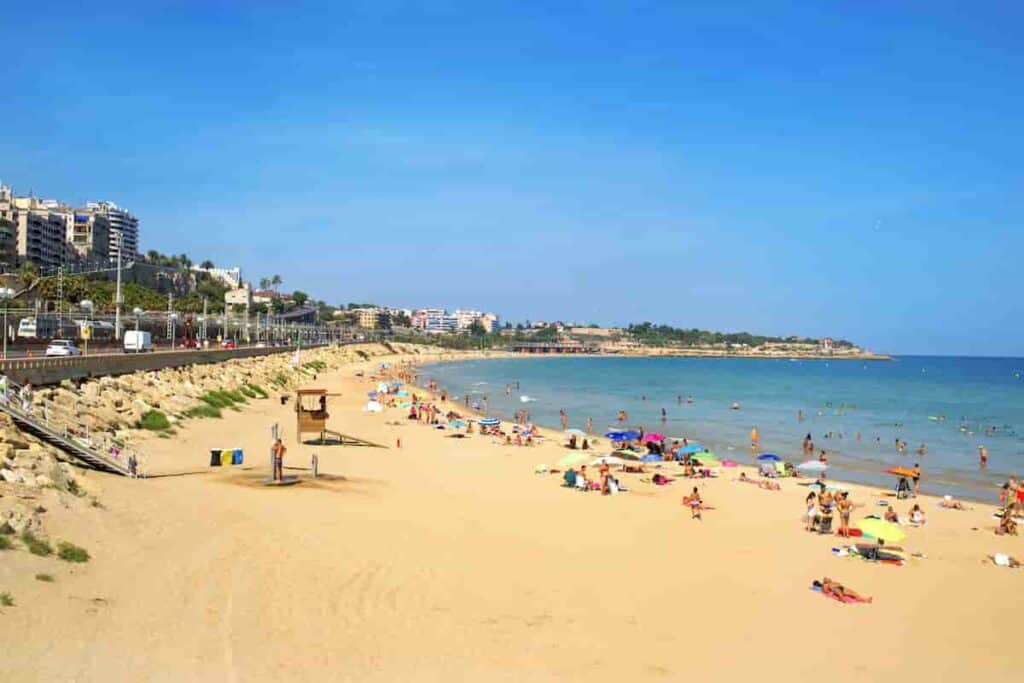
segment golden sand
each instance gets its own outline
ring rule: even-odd
[[[536,464],[553,465],[566,452],[557,438],[534,448],[511,447],[477,435],[461,440],[407,420],[401,408],[370,415],[360,410],[371,382],[354,376],[367,362],[320,378],[316,384],[344,394],[330,401],[331,427],[388,447],[297,445],[292,408],[267,399],[218,420],[192,420],[172,439],[152,439],[143,446],[151,472],[203,472],[135,481],[91,473],[106,509],[49,510],[47,523],[89,550],[94,560],[76,567],[18,552],[0,555],[0,587],[17,595],[17,607],[0,609],[0,636],[5,644],[0,679],[15,681],[444,681],[831,680],[1021,680],[1018,647],[1023,571],[996,567],[985,558],[996,551],[1024,557],[1024,539],[996,537],[989,505],[966,511],[940,510],[933,499],[919,498],[930,519],[926,528],[910,529],[902,547],[927,555],[898,568],[832,555],[843,539],[803,532],[804,486],[786,479],[778,493],[734,482],[737,470],[724,470],[722,478],[694,481],[714,509],[695,522],[679,501],[694,483],[683,479],[662,488],[622,474],[630,492],[610,497],[561,489],[559,476],[533,474]],[[315,450],[327,479],[276,489],[260,485],[269,468],[269,428],[279,422],[289,448],[285,468],[306,468]],[[872,605],[842,605],[808,589],[810,582],[827,574],[874,598]],[[210,447],[244,447],[245,467],[208,468]],[[859,515],[878,512],[879,491],[851,486]],[[41,583],[31,577],[50,570],[57,582]],[[895,507],[904,517],[911,504],[901,500]]]

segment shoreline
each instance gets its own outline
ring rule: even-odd
[[[838,481],[855,486],[883,488],[884,473],[874,467],[885,463],[854,457],[854,465],[833,463],[831,469],[839,472],[839,478],[830,477],[829,481]],[[720,437],[707,434],[700,436],[701,431],[707,431],[703,423],[691,423],[688,429],[695,435],[687,437],[694,442],[702,444],[705,440],[716,447],[711,450],[722,451],[718,455],[738,461],[743,466],[752,466],[746,460],[755,456],[745,443],[735,442],[726,437]],[[992,484],[990,489],[971,480],[953,476],[932,479],[926,470],[925,486],[931,487],[933,482],[937,481],[953,489],[960,489],[961,493],[955,497],[978,504],[990,505],[998,490],[998,484]],[[546,355],[542,354],[512,354],[497,356],[472,356],[450,361],[433,361],[417,365],[417,372],[422,371],[425,366],[440,364],[490,359],[518,358],[522,357],[535,359],[575,357],[602,358],[617,357],[601,354]],[[556,435],[563,433],[558,425],[534,421],[542,430]],[[514,423],[513,417],[492,409],[487,415],[499,417],[505,422]],[[591,443],[596,439],[607,442],[602,433],[588,433]],[[655,425],[648,431],[663,431]],[[802,460],[790,459],[794,465]],[[939,497],[947,494],[931,493]],[[837,448],[826,448],[833,453]],[[851,474],[856,478],[846,478]],[[478,412],[477,416],[485,416]]]

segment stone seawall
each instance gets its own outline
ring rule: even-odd
[[[132,354],[110,354],[64,358],[32,358],[9,360],[0,365],[2,371],[16,382],[23,384],[29,382],[36,386],[59,384],[62,380],[78,380],[104,376],[128,374],[139,371],[149,371],[198,364],[216,363],[234,359],[251,358],[286,353],[295,353],[293,348],[254,348],[231,349],[170,351]]]

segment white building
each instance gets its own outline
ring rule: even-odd
[[[247,284],[241,287],[226,291],[224,297],[225,301],[225,305],[229,308],[234,305],[251,306],[253,302],[252,291]]]
[[[227,268],[204,268],[194,264],[191,269],[192,271],[205,273],[227,285],[234,288],[239,288],[242,284],[240,269],[239,267]]]
[[[108,201],[88,202],[86,206],[97,213],[106,216],[110,224],[109,237],[109,255],[112,261],[117,259],[119,248],[119,244],[123,244],[123,260],[135,260],[138,250],[139,220],[126,209]]]

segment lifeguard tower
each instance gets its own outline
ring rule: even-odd
[[[297,389],[295,402],[297,418],[297,439],[299,443],[303,443],[303,433],[316,433],[320,444],[328,444],[328,437],[339,444],[343,442],[342,434],[327,429],[327,420],[329,416],[327,409],[327,398],[332,395],[324,389]]]

